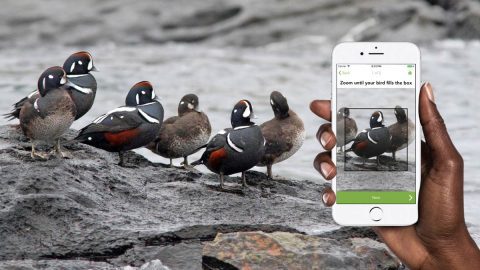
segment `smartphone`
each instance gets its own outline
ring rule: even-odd
[[[349,42],[339,44],[333,49],[332,57],[332,129],[336,135],[337,141],[336,149],[332,149],[332,159],[337,167],[337,174],[331,183],[337,200],[332,209],[333,218],[339,225],[362,226],[404,226],[414,224],[418,218],[418,195],[420,183],[421,154],[418,109],[418,101],[420,85],[420,51],[415,44],[403,42]]]

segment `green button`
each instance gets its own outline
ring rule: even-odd
[[[385,192],[371,191],[337,191],[336,196],[336,203],[339,204],[416,204],[416,197],[415,192],[399,191],[389,191]]]

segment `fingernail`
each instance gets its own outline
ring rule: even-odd
[[[326,204],[327,204],[330,194],[328,193],[324,193],[322,196],[323,203]]]
[[[331,165],[326,162],[322,162],[320,165],[321,171],[324,177],[327,178],[331,172],[332,170]]]
[[[432,102],[435,103],[435,97],[434,99],[433,89],[430,83],[428,82],[427,82],[424,84],[428,99]]]
[[[323,132],[320,139],[321,141],[322,146],[324,147],[328,144],[332,137],[328,132]]]

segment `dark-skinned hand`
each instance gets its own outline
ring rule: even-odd
[[[419,99],[419,116],[425,138],[421,146],[421,183],[419,197],[419,218],[416,224],[403,227],[374,227],[375,231],[400,260],[412,269],[480,269],[480,251],[468,232],[464,218],[463,191],[464,173],[463,160],[451,140],[446,127],[435,103],[432,86],[426,82],[421,89]],[[336,146],[336,139],[329,122],[321,126],[316,135],[326,152],[318,154],[314,161],[314,166],[326,180],[330,180],[336,176],[336,169],[331,159],[331,150]],[[310,106],[312,112],[327,121],[331,121],[331,107],[330,100],[314,100]],[[327,206],[331,206],[335,203],[336,197],[332,189],[326,189],[322,197],[323,201]]]

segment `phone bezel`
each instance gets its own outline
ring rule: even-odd
[[[332,208],[332,215],[334,219],[338,224],[348,226],[406,226],[416,223],[418,219],[418,198],[420,185],[421,171],[421,141],[420,124],[418,115],[418,100],[420,88],[420,50],[415,44],[406,42],[345,42],[337,45],[332,52],[332,94],[331,98],[332,114],[332,130],[336,133],[336,114],[337,110],[336,97],[337,85],[336,68],[337,64],[415,64],[415,90],[416,100],[415,129],[416,183],[416,204],[334,204]],[[373,221],[370,217],[369,211],[374,207],[380,207],[383,211],[383,218],[379,221]],[[336,147],[332,151],[332,160],[336,165]],[[332,189],[336,193],[336,177],[332,179]]]

